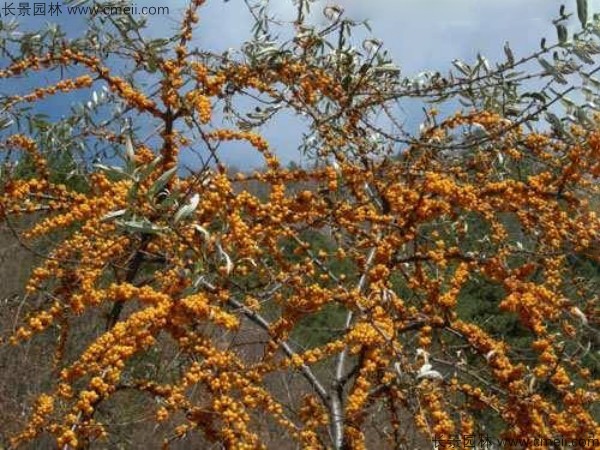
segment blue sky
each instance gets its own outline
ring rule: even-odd
[[[504,41],[509,41],[517,58],[538,50],[541,37],[547,37],[550,43],[556,40],[552,19],[556,17],[561,3],[565,3],[568,11],[575,12],[576,0],[450,0],[339,0],[335,4],[342,6],[347,16],[358,19],[369,19],[373,30],[373,35],[381,40],[406,76],[426,70],[447,71],[456,57],[470,62],[480,52],[492,62],[504,60],[503,48]],[[219,51],[237,47],[250,36],[251,18],[242,0],[209,0],[200,10],[200,23],[197,31],[195,45],[212,50]],[[298,119],[288,115],[280,118],[263,132],[273,145],[284,162],[299,159],[296,148],[301,131],[301,124]],[[150,34],[163,37],[176,28],[186,1],[139,0],[132,3],[138,6],[170,6],[171,17],[159,16],[150,19]],[[62,23],[71,34],[76,34],[84,25],[82,17],[55,16],[34,21],[27,19],[22,24],[33,30],[40,22],[53,20]],[[260,164],[260,159],[240,150],[236,145],[224,149],[224,157],[227,161],[246,167]],[[291,0],[271,0],[272,11],[283,19],[292,19],[295,10]],[[326,21],[320,12],[333,2],[316,0],[313,4],[313,22]],[[590,14],[600,10],[600,0],[590,0]],[[54,109],[57,103],[52,101]]]
[[[340,0],[336,2],[326,1],[315,1],[313,9],[314,16],[318,16],[326,5],[336,4],[343,7],[347,16],[358,19],[370,19],[374,36],[382,40],[398,64],[409,74],[425,70],[443,70],[448,68],[453,58],[473,59],[480,51],[491,60],[503,58],[502,44],[508,40],[516,53],[524,55],[538,49],[541,37],[546,36],[549,41],[555,40],[555,30],[551,20],[557,17],[560,5],[564,3],[568,11],[575,12],[576,0],[368,0]],[[240,0],[232,0],[228,2],[209,0],[205,9],[206,43],[217,48],[233,47],[246,34],[249,17]],[[285,19],[292,19],[294,8],[290,0],[270,0],[275,13]],[[600,0],[589,0],[590,14],[600,10]]]

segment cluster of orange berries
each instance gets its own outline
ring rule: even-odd
[[[32,440],[39,434],[42,428],[47,422],[50,415],[54,412],[55,406],[55,400],[51,395],[45,394],[41,394],[36,401],[34,412],[26,428],[20,433],[11,439],[11,444],[15,445]]]
[[[239,140],[243,140],[247,141],[258,150],[262,152],[267,151],[269,147],[268,143],[264,138],[257,134],[250,132],[241,131],[228,129],[220,129],[213,131],[209,134],[209,138],[221,141]]]
[[[202,5],[204,1],[197,0],[186,10],[184,18],[182,22],[181,31],[181,36],[182,42],[177,48],[177,55],[179,60],[183,59],[186,53],[186,50],[184,46],[185,43],[191,40],[192,36],[192,30],[193,24],[198,23],[199,17],[197,12],[197,8]]]
[[[154,101],[150,99],[144,94],[132,86],[126,81],[119,77],[115,77],[105,74],[105,78],[108,83],[110,89],[118,93],[120,97],[131,105],[141,110],[150,111],[156,110],[156,105]]]
[[[339,352],[345,348],[347,344],[344,340],[337,340],[339,341],[328,342],[324,346],[308,350],[301,354],[294,354],[289,358],[282,361],[280,365],[282,367],[292,367],[299,368],[306,364],[307,365],[311,365],[323,360],[326,358]]]
[[[202,294],[197,294],[184,298],[180,303],[182,308],[184,308],[188,314],[192,314],[199,319],[208,319],[228,330],[233,330],[239,328],[239,319],[235,316],[222,310],[222,309],[217,306],[209,305],[207,297]]]
[[[63,309],[58,302],[54,302],[52,306],[47,310],[42,311],[33,316],[28,319],[27,327],[19,327],[11,338],[11,343],[16,344],[20,340],[25,340],[31,337],[33,334],[42,332],[52,324],[57,316],[63,312]]]
[[[14,96],[9,103],[11,106],[15,103],[23,101],[26,102],[33,102],[42,99],[47,96],[56,94],[58,92],[69,92],[76,89],[86,88],[92,85],[94,79],[89,75],[84,75],[73,79],[61,80],[53,86],[35,89],[32,93],[22,96]]]
[[[9,136],[5,143],[8,148],[14,147],[23,149],[32,159],[37,172],[39,176],[42,180],[47,180],[49,175],[46,159],[40,153],[34,140],[26,136],[20,134]],[[26,186],[30,188],[36,185],[31,183]]]
[[[469,265],[466,263],[461,263],[457,268],[451,283],[450,289],[439,297],[438,303],[443,307],[448,308],[454,308],[456,305],[458,296],[463,285],[468,279],[469,273]]]
[[[420,385],[420,396],[422,408],[431,422],[431,426],[426,428],[427,432],[436,437],[442,439],[448,439],[454,434],[455,428],[455,424],[445,406],[444,395],[437,382],[429,380],[424,380]]]
[[[366,448],[361,423],[375,398],[371,393],[382,386],[404,401],[407,393],[398,387],[393,363],[404,350],[398,335],[418,317],[416,339],[420,348],[434,352],[438,342],[445,347],[445,329],[480,356],[481,369],[495,389],[493,395],[474,385],[426,379],[415,382],[422,408],[415,421],[425,432],[448,437],[457,429],[446,393],[460,391],[472,399],[469,408],[492,407],[519,433],[556,431],[573,434],[578,419],[588,431],[597,428],[585,406],[598,397],[599,383],[589,382],[584,389],[574,389],[572,368],[560,358],[558,339],[551,338],[548,323],[558,323],[571,305],[562,298],[564,258],[552,258],[515,268],[513,257],[519,252],[501,244],[509,238],[501,216],[514,213],[529,236],[541,231],[540,247],[559,253],[563,247],[587,252],[598,239],[598,216],[568,191],[558,200],[555,192],[575,186],[592,188],[600,149],[600,132],[587,135],[588,146],[562,147],[540,133],[523,137],[518,127],[506,133],[494,152],[478,155],[468,167],[444,167],[426,146],[413,145],[399,161],[352,158],[369,154],[372,146],[360,132],[360,120],[373,97],[350,107],[343,87],[323,70],[294,61],[266,69],[231,63],[217,69],[185,60],[201,0],[196,0],[185,14],[175,58],[161,61],[162,106],[83,52],[65,49],[61,54],[23,60],[0,72],[1,79],[55,64],[82,63],[131,106],[164,122],[162,161],[146,180],[135,186],[133,180],[114,181],[101,172],[90,175],[90,191],[84,194],[49,182],[47,165],[32,139],[19,135],[8,138],[6,146],[23,148],[33,160],[40,179],[9,181],[0,200],[1,213],[19,214],[45,205],[53,215],[42,219],[23,236],[32,240],[71,226],[75,232],[52,250],[50,259],[34,271],[28,285],[28,293],[50,293],[60,300],[28,319],[12,338],[15,343],[51,326],[60,315],[79,314],[96,305],[126,307],[124,318],[117,313],[108,331],[92,342],[76,361],[63,369],[55,396],[42,396],[20,441],[33,438],[41,427],[54,432],[59,446],[76,447],[88,428],[102,429],[90,419],[99,402],[113,394],[131,358],[156,345],[162,334],[171,336],[190,361],[175,384],[139,383],[135,386],[160,400],[156,421],[178,420],[177,411],[185,412],[187,422],[174,429],[178,437],[198,428],[232,448],[262,448],[258,437],[251,429],[254,410],[260,408],[307,448],[320,448],[318,429],[332,424],[327,401],[310,396],[298,411],[305,428],[296,426],[266,387],[265,378],[290,367],[305,373],[314,365],[345,351],[357,356],[356,376],[348,378],[345,433],[353,448]],[[204,125],[213,120],[211,97],[223,93],[223,87],[250,88],[277,97],[277,83],[293,87],[292,105],[303,111],[316,109],[324,97],[342,107],[338,125],[322,123],[316,129],[324,143],[318,154],[338,162],[313,169],[282,169],[267,140],[255,132],[215,128],[203,137],[211,141],[244,140],[264,156],[268,170],[252,175],[240,174],[236,182],[219,166],[203,184],[195,177],[169,179],[162,193],[198,198],[193,213],[177,224],[173,217],[175,206],[164,207],[147,196],[151,186],[179,162],[179,146],[190,144],[173,121],[196,114]],[[539,354],[532,370],[512,361],[509,348],[476,325],[458,320],[455,310],[463,286],[476,276],[485,276],[507,289],[500,308],[516,313],[537,338],[530,347]],[[328,306],[341,307],[355,314],[343,335],[320,346],[297,353],[284,345],[303,320]],[[241,354],[199,331],[201,323],[220,330],[223,337],[243,327],[241,313],[259,324],[268,340],[260,363],[245,361]],[[462,255],[460,242],[449,241],[446,224],[466,226],[468,215],[476,215],[489,225],[492,256]],[[425,140],[443,141],[453,127],[479,124],[492,134],[510,125],[498,115],[484,112],[455,116],[423,134]],[[548,166],[524,179],[499,179],[493,160],[499,151],[518,161],[527,153],[547,160]],[[57,92],[92,86],[93,76],[83,75],[14,99],[34,101]],[[557,412],[523,376],[547,378],[562,396],[565,412]],[[149,231],[126,232],[123,222],[106,219],[113,213],[133,213],[159,226]],[[328,230],[333,248],[314,250],[299,237],[305,229]],[[269,322],[261,316],[263,300],[245,285],[279,286],[266,303],[280,314]],[[210,395],[211,418],[189,395],[191,388],[200,384]],[[148,147],[139,147],[134,154],[136,170],[150,165],[156,156]],[[69,413],[50,423],[56,397],[72,407]],[[265,196],[254,195],[239,186],[253,180],[265,187]],[[461,416],[461,432],[472,432],[474,419],[465,410]],[[537,267],[547,279],[543,286],[527,280]],[[391,291],[398,278],[410,293],[406,299]],[[332,262],[346,262],[352,270],[336,276]],[[139,272],[152,272],[147,279],[128,271],[141,260]],[[181,93],[187,75],[196,83],[195,89]],[[282,247],[287,241],[298,244],[291,252]],[[584,212],[572,215],[574,205]]]
[[[189,104],[193,105],[193,108],[198,112],[201,123],[205,124],[209,122],[211,118],[212,112],[212,105],[210,99],[196,90],[186,93],[186,100]]]
[[[55,59],[55,56],[49,53],[41,57],[33,55],[14,62],[7,68],[0,71],[0,78],[10,78],[21,74],[29,69],[38,70],[49,67]],[[65,58],[62,62],[64,63],[68,62],[68,59]]]
[[[307,395],[303,401],[303,405],[300,409],[300,416],[308,429],[313,430],[328,424],[330,420],[329,415],[317,398],[312,395]]]
[[[245,65],[233,65],[225,70],[223,74],[227,81],[239,88],[252,88],[264,93],[274,93],[271,83],[266,80],[261,80],[261,73],[256,71]]]

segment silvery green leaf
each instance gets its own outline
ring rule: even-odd
[[[398,375],[399,376],[403,376],[404,374],[402,370],[401,366],[399,362],[395,362],[397,363],[394,363],[394,368]]]
[[[269,47],[264,48],[259,51],[254,55],[257,57],[262,57],[273,56],[279,53],[279,49],[277,47],[273,46],[269,46]]]
[[[532,393],[534,392],[534,390],[536,383],[536,377],[532,375],[529,383],[528,388],[529,392]]]
[[[168,183],[170,179],[174,176],[177,171],[177,165],[162,174],[153,184],[149,189],[148,194],[152,197],[158,193],[163,190],[163,189]]]
[[[489,136],[489,134],[486,129],[485,127],[478,123],[474,122],[470,128],[469,132],[468,133],[468,138],[471,139],[477,139],[475,140],[483,139]]]
[[[482,55],[478,53],[477,58],[478,58],[479,66],[483,67],[485,71],[489,73],[491,70],[491,68],[487,59]]]
[[[561,23],[557,23],[556,26],[558,39],[560,44],[563,44],[567,42],[568,38],[568,33],[567,29],[565,25]]]
[[[429,379],[434,379],[443,380],[443,377],[440,372],[439,372],[435,370],[428,370],[426,371],[420,371],[417,375],[417,379],[424,379],[422,378]]]
[[[101,218],[101,221],[109,221],[115,219],[115,218],[123,216],[127,211],[126,209],[122,209],[120,210],[112,211],[108,213]]]
[[[585,314],[577,307],[573,307],[571,310],[574,316],[578,317],[583,324],[586,325],[588,324],[588,320]]]
[[[514,55],[509,45],[509,44],[508,40],[504,45],[504,51],[507,58],[508,63],[512,66],[515,64],[515,60]]]
[[[518,116],[521,112],[521,107],[520,109],[518,105],[508,103],[504,108],[504,113],[508,116]]]
[[[587,52],[592,54],[596,54],[600,53],[600,45],[595,41],[587,41],[582,44]]]
[[[173,221],[174,223],[178,223],[182,219],[189,217],[196,209],[199,203],[200,198],[198,193],[196,193],[191,197],[190,201],[179,209],[174,216]]]
[[[395,65],[391,63],[387,63],[374,67],[373,71],[380,73],[392,73],[396,74],[400,72],[400,68]]]
[[[545,116],[547,120],[556,131],[563,131],[564,128],[562,123],[560,119],[554,113],[548,112],[547,112]]]
[[[485,355],[485,359],[489,362],[491,359],[497,352],[496,350],[491,350]]]
[[[243,258],[239,260],[238,259],[238,263],[240,263],[243,261],[248,261],[254,268],[258,267],[258,265],[254,259],[249,257],[245,257],[247,258]]]
[[[217,242],[217,247],[219,254],[226,264],[226,271],[227,275],[229,275],[233,269],[233,263],[230,257],[223,249],[220,243],[221,242]]]
[[[542,93],[532,91],[530,92],[526,92],[521,95],[521,98],[524,98],[528,97],[533,99],[542,103],[546,103],[546,99]]]
[[[422,348],[417,348],[415,355],[417,357],[422,356],[424,359],[426,363],[428,363],[429,353],[425,350]]]
[[[596,91],[587,86],[586,87],[586,83],[584,80],[584,84],[581,88],[581,89],[584,94],[586,101],[593,101],[593,100],[596,96]]]
[[[572,111],[565,115],[565,119],[574,123],[578,122],[577,118],[572,114]]]
[[[584,83],[588,83],[592,85],[594,88],[599,89],[600,89],[600,81],[591,76],[588,75],[584,73],[582,73],[581,76],[583,77],[584,81]]]
[[[403,384],[407,384],[412,382],[412,380],[409,374],[404,372],[399,362],[395,362],[394,364],[394,368],[396,372],[397,376],[398,382]]]
[[[196,276],[192,284],[192,285],[185,289],[182,293],[183,297],[184,297],[197,293],[200,286],[204,281],[204,275],[200,275]]]
[[[152,223],[146,219],[140,220],[118,221],[117,222],[118,225],[124,228],[128,231],[141,233],[152,234],[156,234],[161,232],[165,230],[165,227],[160,227]]]
[[[484,126],[477,122],[473,122],[472,125],[473,132],[477,135],[482,136],[487,136],[488,134],[487,130]]]
[[[101,164],[93,164],[94,167],[108,174],[112,174],[112,175],[129,177],[129,176],[123,169],[123,168],[115,166],[108,166]]]
[[[334,6],[329,6],[325,8],[324,7],[323,13],[326,18],[331,21],[337,21],[342,14],[343,14],[343,10],[341,7],[337,5],[332,5]]]
[[[7,118],[3,118],[5,119],[0,119],[0,129],[4,129],[9,127],[14,123],[11,119]]]
[[[588,18],[588,0],[577,0],[577,14],[583,28],[586,26]]]
[[[600,110],[600,106],[594,102],[592,101],[588,101],[587,103],[586,101],[586,106],[597,111]]]
[[[539,62],[546,71],[546,73],[552,76],[555,80],[561,84],[567,84],[567,81],[561,73],[551,64],[543,58],[539,57],[538,60]]]
[[[127,161],[132,162],[134,161],[135,157],[135,153],[132,141],[130,136],[129,135],[125,135],[125,153]]]
[[[573,52],[579,59],[585,63],[589,64],[593,64],[595,62],[594,61],[586,50],[581,46],[574,46],[572,50]]]
[[[417,374],[417,379],[425,378],[430,379],[443,379],[443,376],[437,370],[433,370],[432,366],[429,362],[429,356],[428,352],[427,352],[422,349],[417,349],[417,356],[422,355],[424,359],[424,363],[419,370]],[[421,352],[418,351],[421,350]]]
[[[161,154],[152,161],[146,165],[138,168],[135,170],[135,174],[138,181],[143,181],[154,171],[158,164],[162,159]]]
[[[565,96],[565,97],[560,98],[560,101],[565,107],[570,108],[576,108],[577,106],[577,105],[574,101],[569,98]]]
[[[371,53],[380,48],[382,44],[382,42],[376,39],[368,39],[364,40],[362,45],[363,49],[369,53]]]
[[[543,58],[539,57],[538,60],[539,62],[545,70],[549,73],[556,71],[555,67],[550,63]]]
[[[594,122],[590,119],[583,108],[579,107],[576,107],[578,108],[575,108],[575,116],[578,122],[584,125],[591,126],[589,127],[594,126]]]
[[[207,241],[210,239],[210,233],[203,227],[197,224],[195,224],[194,227],[195,230],[202,234],[204,239]]]
[[[526,73],[522,71],[510,71],[512,72],[508,72],[503,76],[507,79],[512,79],[520,77]]]
[[[461,72],[465,75],[469,77],[472,75],[472,70],[467,64],[457,59],[453,61],[452,60],[452,64]]]

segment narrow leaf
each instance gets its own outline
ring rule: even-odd
[[[504,46],[504,51],[507,58],[507,60],[510,66],[512,66],[515,64],[515,60],[514,55],[509,45],[509,42],[507,41]]]
[[[129,135],[125,135],[125,153],[127,161],[132,162],[133,162],[135,157],[135,153],[132,141],[130,136]]]
[[[568,34],[567,29],[565,25],[561,23],[557,23],[556,26],[558,39],[560,44],[564,44],[567,42],[568,38]]]
[[[195,226],[194,224],[194,229],[200,233],[207,242],[210,238],[210,233],[203,227],[197,224]]]
[[[583,28],[585,28],[587,24],[588,16],[588,0],[577,0],[577,14]]]
[[[164,188],[172,177],[173,177],[177,170],[177,165],[169,170],[163,173],[153,184],[150,188],[148,192],[151,197],[155,196],[158,193]]]
[[[135,232],[149,234],[156,234],[164,230],[164,227],[159,227],[146,219],[141,220],[118,221],[117,224],[122,227],[131,232]]]
[[[189,202],[180,208],[176,213],[173,220],[174,223],[178,223],[182,219],[189,217],[193,213],[197,207],[199,203],[199,198],[200,200],[199,194],[195,193],[192,197]]]
[[[108,213],[101,218],[101,221],[109,221],[118,217],[122,216],[126,213],[127,209],[122,209],[120,210],[112,211]]]
[[[232,272],[233,268],[233,263],[230,257],[223,249],[220,243],[217,243],[217,247],[219,254],[226,264],[226,274],[228,275]]]

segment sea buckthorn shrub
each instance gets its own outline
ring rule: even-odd
[[[383,61],[376,71],[342,61],[314,60],[317,35],[299,31],[289,51],[278,52],[276,60],[259,58],[250,51],[245,59],[215,58],[193,47],[192,39],[203,1],[196,0],[185,11],[177,37],[161,52],[151,52],[147,42],[135,39],[117,55],[144,71],[156,84],[150,89],[134,78],[118,75],[121,68],[75,42],[30,52],[0,69],[0,79],[11,81],[37,72],[62,70],[66,76],[54,84],[4,99],[10,109],[75,90],[106,86],[105,102],[118,102],[121,114],[135,113],[136,120],[158,125],[152,139],[142,140],[132,125],[118,133],[107,120],[96,126],[81,118],[77,139],[87,138],[96,146],[103,142],[120,152],[92,165],[85,159],[76,175],[86,182],[73,187],[50,161],[45,136],[9,129],[0,146],[10,156],[0,195],[0,217],[8,222],[33,214],[38,220],[17,238],[29,248],[60,233],[25,285],[26,299],[34,299],[14,333],[7,333],[2,345],[21,345],[43,333],[56,333],[51,385],[32,404],[26,424],[10,438],[14,448],[51,437],[57,447],[65,449],[103,445],[124,426],[113,418],[134,397],[139,419],[153,424],[152,445],[166,448],[195,442],[235,449],[275,448],[272,433],[283,437],[277,446],[318,449],[404,448],[414,433],[421,443],[484,431],[483,416],[494,422],[503,438],[600,436],[597,406],[600,386],[597,370],[585,357],[597,353],[598,287],[573,261],[585,261],[597,268],[599,235],[600,118],[590,115],[585,122],[537,132],[494,108],[472,108],[443,117],[435,110],[428,111],[429,123],[395,155],[391,140],[371,119],[388,108],[389,92],[384,89],[391,70]],[[247,119],[231,124],[216,112],[234,96],[249,92],[310,118],[315,140],[311,167],[283,166],[277,152]],[[497,286],[494,315],[512,321],[521,338],[518,342],[465,312],[465,291],[479,285]],[[264,158],[264,170],[231,172],[219,157],[219,149],[231,141]],[[186,156],[202,147],[210,156],[205,165],[186,171]],[[82,337],[71,326],[83,317],[97,321],[96,332]],[[32,169],[25,174],[10,170],[11,162],[25,158]],[[306,335],[316,324],[327,329],[317,340]],[[328,11],[335,25],[343,28],[339,10]],[[154,357],[168,347],[173,363]],[[431,89],[462,89],[464,81],[457,83]],[[252,182],[261,187],[260,193],[247,188]]]

